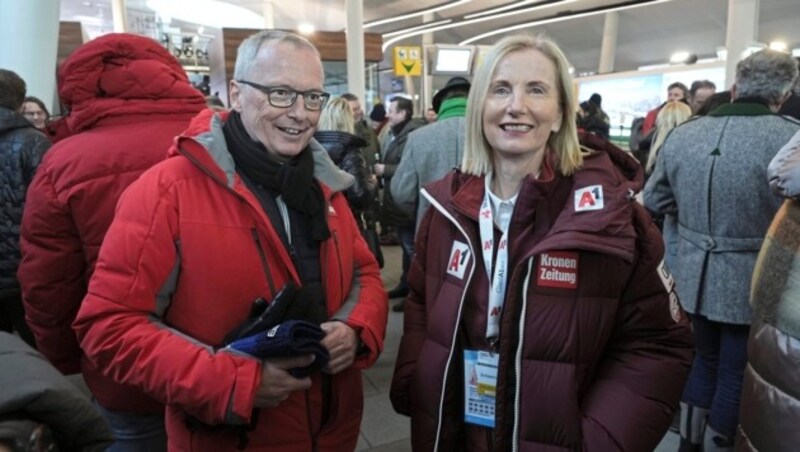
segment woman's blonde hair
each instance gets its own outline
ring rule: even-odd
[[[669,133],[673,128],[687,120],[692,116],[691,108],[682,101],[669,101],[659,112],[656,119],[656,130],[654,138],[645,168],[645,172],[649,174],[653,171],[658,153],[666,138]]]
[[[569,72],[569,64],[560,48],[552,41],[541,36],[513,35],[502,39],[493,47],[483,60],[474,77],[469,96],[466,115],[466,131],[464,155],[462,163],[462,171],[469,174],[480,175],[489,172],[493,166],[491,146],[486,139],[483,127],[483,110],[495,70],[503,58],[513,52],[531,49],[539,51],[554,63],[556,70],[556,80],[558,84],[559,104],[562,116],[560,131],[549,134],[548,145],[558,156],[558,170],[564,175],[570,175],[581,167],[583,160],[581,150],[579,145],[575,120],[575,103],[572,78]]]
[[[355,127],[354,124],[353,112],[347,100],[341,97],[336,97],[328,102],[322,112],[318,124],[317,129],[321,131],[329,130],[347,132],[353,135]]]

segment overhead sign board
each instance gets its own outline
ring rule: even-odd
[[[422,73],[422,48],[419,46],[398,46],[394,48],[394,67],[396,76],[420,76]]]

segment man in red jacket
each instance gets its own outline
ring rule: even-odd
[[[147,169],[165,158],[172,139],[187,127],[191,118],[206,106],[202,94],[192,86],[178,61],[157,42],[141,36],[126,34],[109,34],[91,41],[74,52],[61,66],[58,79],[59,96],[69,112],[56,126],[61,138],[46,155],[30,187],[22,221],[21,242],[22,259],[18,273],[22,288],[27,320],[35,335],[39,349],[64,375],[81,372],[117,438],[117,442],[110,450],[125,447],[151,451],[166,450],[163,403],[146,396],[138,389],[116,383],[82,355],[71,325],[87,291],[87,283],[94,270],[100,245],[112,220],[117,201],[123,191]]]
[[[353,181],[352,176],[339,170],[312,136],[329,95],[323,91],[324,74],[318,50],[306,39],[288,32],[263,31],[241,42],[230,87],[231,111],[225,112],[202,111],[176,140],[167,159],[144,173],[124,194],[102,246],[95,271],[74,326],[86,355],[109,377],[136,386],[167,405],[167,428],[170,450],[221,451],[245,447],[252,451],[348,451],[356,448],[363,406],[361,369],[374,363],[383,347],[388,305],[376,260],[362,238],[343,192]],[[290,283],[300,290],[288,305],[294,320],[312,322],[330,359],[319,372],[299,373],[318,362],[309,354],[252,356],[227,346],[226,337],[263,304],[256,299],[272,300]],[[270,343],[268,333],[260,338]]]

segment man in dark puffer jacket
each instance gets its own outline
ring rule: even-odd
[[[15,329],[29,345],[35,346],[33,335],[25,322],[19,284],[16,277],[16,273],[19,262],[19,230],[27,188],[44,153],[50,146],[49,140],[18,112],[26,95],[26,84],[16,73],[0,68],[0,169],[0,225],[0,330],[11,332]]]

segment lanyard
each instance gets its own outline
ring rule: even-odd
[[[486,334],[487,342],[492,345],[499,339],[500,317],[503,307],[506,289],[508,260],[508,226],[503,232],[498,245],[496,265],[493,265],[492,259],[494,247],[494,229],[493,214],[489,192],[489,184],[487,179],[485,194],[479,215],[479,226],[484,264],[490,284]]]

